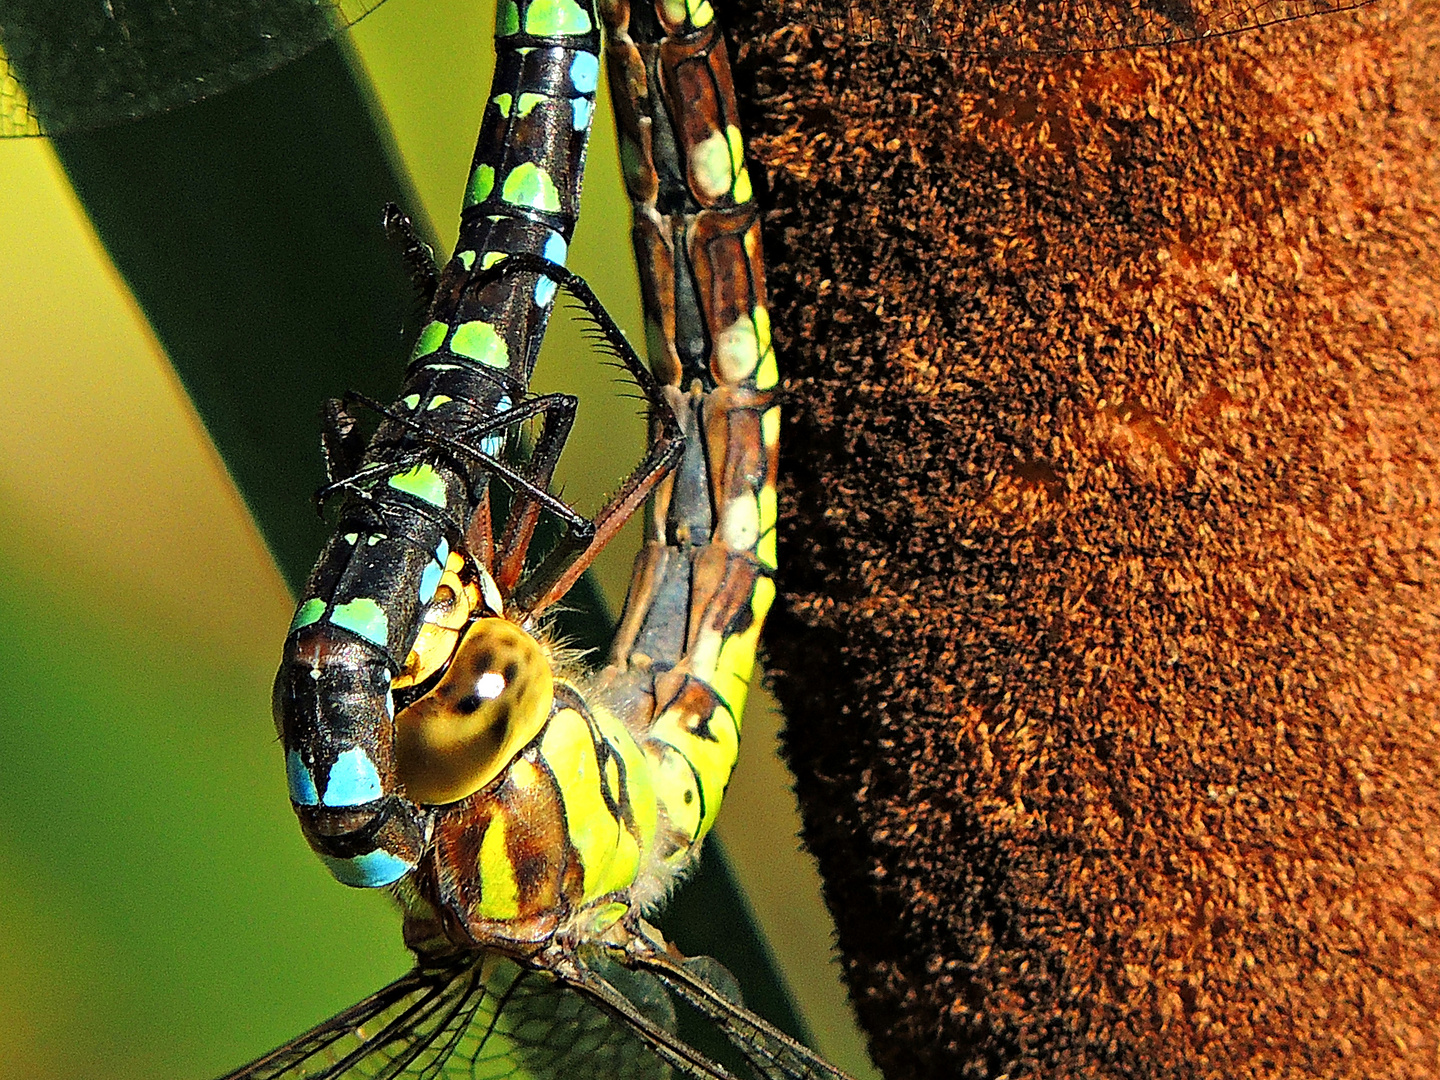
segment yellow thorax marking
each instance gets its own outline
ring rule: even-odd
[[[559,709],[550,720],[540,745],[541,754],[560,788],[564,809],[566,831],[584,869],[583,897],[586,902],[604,894],[631,886],[638,870],[640,854],[637,840],[618,818],[604,794],[615,800],[620,792],[603,790],[606,779],[597,756],[595,737],[585,718],[574,709]]]

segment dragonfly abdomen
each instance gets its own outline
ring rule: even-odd
[[[403,668],[452,552],[463,548],[477,507],[486,503],[491,475],[507,475],[500,458],[507,428],[544,410],[511,415],[521,406],[557,286],[537,272],[496,273],[496,264],[512,255],[530,255],[563,265],[575,225],[598,71],[599,30],[592,8],[572,0],[507,0],[496,15],[499,60],[467,187],[459,245],[441,275],[428,322],[414,350],[404,387],[351,475],[338,478],[347,495],[337,535],[323,554],[308,584],[287,641],[275,695],[277,725],[285,742],[291,797],[309,842],[341,882],[370,887],[390,884],[418,864],[433,819],[400,783],[395,754],[395,707],[390,685]],[[486,515],[484,551],[473,552],[486,574],[490,543]]]
[[[604,681],[616,695],[648,703],[650,719],[641,743],[655,764],[658,794],[671,830],[664,861],[678,865],[690,861],[714,821],[738,751],[740,725],[760,629],[774,593],[776,481],[779,413],[774,397],[778,376],[769,330],[757,211],[747,170],[726,49],[708,1],[693,0],[684,8],[613,3],[604,11],[612,33],[607,52],[616,99],[626,179],[633,205],[651,364],[688,437],[685,457],[650,506],[646,537]]]

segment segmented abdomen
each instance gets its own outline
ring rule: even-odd
[[[725,42],[708,0],[635,6],[618,0],[601,4],[609,36],[607,55],[627,186],[634,206],[634,242],[639,262],[651,367],[680,417],[688,442],[680,467],[662,486],[648,510],[646,537],[603,681],[633,725],[643,730],[642,746],[654,763],[657,794],[673,829],[659,854],[672,864],[689,860],[714,821],[737,754],[741,720],[761,625],[774,595],[776,483],[779,417],[775,394],[778,377],[766,310],[759,219],[746,166]]]
[[[309,842],[341,881],[358,886],[387,885],[414,867],[424,851],[427,814],[404,794],[397,780],[391,681],[401,670],[451,553],[462,547],[473,511],[485,498],[490,471],[461,445],[496,456],[503,442],[497,422],[525,393],[556,288],[550,280],[527,272],[480,280],[483,273],[508,254],[531,253],[563,264],[575,224],[598,71],[599,32],[591,0],[503,0],[497,18],[498,63],[467,188],[459,246],[441,276],[430,319],[415,349],[401,395],[377,433],[349,487],[336,535],[320,556],[292,625],[275,689],[276,722],[285,744],[291,797]]]

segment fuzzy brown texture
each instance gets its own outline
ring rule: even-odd
[[[774,325],[789,393],[782,452],[782,599],[768,639],[811,847],[820,860],[858,1010],[887,1077],[1425,1078],[1440,1074],[1440,934],[1436,918],[1440,849],[1440,432],[1439,6],[1396,2],[1176,50],[978,61],[854,47],[809,31],[764,28],[759,0],[744,0],[737,74],[755,159],[770,182],[766,243]]]

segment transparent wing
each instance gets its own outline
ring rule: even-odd
[[[527,1073],[538,1080],[666,1080],[671,1071],[640,1032],[630,1022],[619,1019],[559,982],[531,973],[516,988],[505,1011],[506,1033]],[[674,1008],[658,978],[613,968],[607,970],[618,990],[643,1022],[672,1035],[675,1028]]]
[[[0,0],[0,136],[55,134],[93,128],[142,117],[225,91],[304,55],[380,5],[381,0]]]
[[[768,1080],[849,1080],[848,1076],[803,1045],[742,1005],[737,980],[723,965],[709,957],[694,957],[679,963],[663,953],[656,952],[645,958],[643,969],[658,976],[668,989],[716,1025],[749,1065],[756,1076]]]
[[[1290,20],[1363,6],[1371,0],[785,0],[785,18],[817,25],[856,41],[882,43],[946,52],[997,55],[1032,52],[1077,52],[1176,43],[1232,33]]]
[[[690,1080],[738,1080],[728,1069],[676,1036],[673,1028],[663,1031],[634,1015],[635,992],[620,990],[622,978],[631,984],[647,977],[657,988],[649,992],[663,997],[668,990],[716,1027],[748,1066],[749,1074],[759,1080],[851,1080],[845,1074],[741,1004],[737,980],[719,962],[704,956],[677,962],[658,943],[642,942],[640,948],[621,955],[597,950],[582,951],[560,977],[633,1029],[667,1063]]]
[[[669,1071],[640,1038],[622,1024],[552,978],[497,956],[475,955],[447,967],[419,968],[349,1009],[221,1080],[583,1080],[664,1080]],[[632,990],[650,1022],[674,1027],[673,1011],[659,983],[641,984]]]

